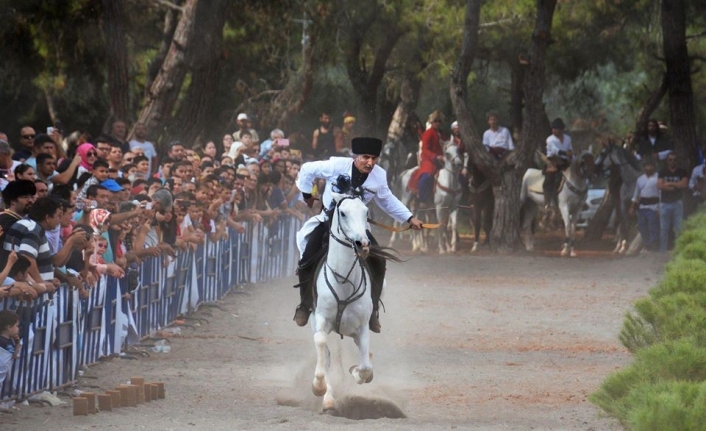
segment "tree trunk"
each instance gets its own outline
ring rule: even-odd
[[[348,76],[357,96],[360,108],[357,128],[363,134],[376,132],[377,94],[381,83],[386,71],[386,64],[395,46],[402,35],[397,29],[391,28],[386,34],[381,46],[376,51],[372,68],[369,73],[361,55],[363,40],[363,32],[358,29],[351,31],[351,48],[348,52],[346,63]]]
[[[584,240],[597,241],[601,240],[604,232],[608,225],[614,209],[614,202],[612,197],[608,188],[606,188],[604,197],[600,205],[592,219],[588,223],[584,236]]]
[[[162,135],[164,127],[172,112],[187,72],[187,51],[194,33],[194,17],[198,0],[187,0],[183,7],[183,12],[178,24],[168,53],[157,76],[152,84],[149,92],[146,96],[143,108],[137,121],[146,125],[148,134],[156,138]]]
[[[510,121],[513,138],[516,141],[515,137],[521,136],[523,124],[524,92],[524,77],[526,65],[521,64],[515,57],[511,62],[510,66],[511,70],[511,86],[510,90],[511,94],[510,109]]]
[[[670,125],[676,152],[683,167],[690,169],[696,165],[697,157],[697,140],[690,65],[686,40],[686,28],[685,5],[684,0],[661,0],[661,22],[663,38],[663,50],[665,59],[670,111]]]
[[[635,131],[639,133],[647,129],[647,124],[654,111],[657,109],[668,90],[667,75],[663,73],[659,87],[653,90],[640,108],[636,120]]]
[[[546,114],[542,100],[544,92],[545,80],[546,57],[548,48],[551,42],[551,31],[553,16],[557,0],[537,0],[537,16],[528,57],[529,63],[525,78],[525,111],[522,134],[522,148],[524,157],[531,157],[535,150],[539,149],[546,137],[548,130],[542,126],[546,121]]]
[[[159,72],[169,50],[178,22],[178,14],[176,10],[171,8],[168,8],[165,13],[163,32],[162,41],[158,53],[150,62],[148,68],[145,87],[145,98],[149,93],[151,86]]]
[[[500,252],[505,252],[514,250],[522,247],[520,227],[520,219],[521,207],[520,194],[523,172],[516,170],[503,170],[500,176],[500,182],[493,185],[493,191],[495,198],[493,217],[493,223],[490,235],[490,243],[493,249]]]
[[[213,117],[212,102],[217,96],[220,79],[220,71],[222,63],[222,43],[225,18],[226,0],[213,0],[208,3],[202,2],[198,4],[194,19],[194,26],[199,30],[194,36],[191,42],[193,49],[188,50],[190,70],[192,70],[191,83],[166,134],[172,139],[178,139],[189,144],[196,143],[197,139],[204,129],[208,119]]]
[[[128,71],[128,56],[126,43],[125,26],[124,0],[103,0],[104,31],[106,40],[106,57],[108,76],[108,91],[112,118],[128,121],[130,106],[129,97],[130,93]]]

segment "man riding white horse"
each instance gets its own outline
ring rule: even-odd
[[[339,177],[343,176],[349,178],[351,190],[362,190],[362,199],[366,204],[373,198],[381,209],[398,222],[408,222],[413,229],[422,229],[422,222],[414,217],[409,209],[402,204],[392,193],[387,182],[387,175],[384,169],[376,165],[382,149],[382,141],[376,138],[362,137],[352,139],[351,148],[354,158],[342,157],[333,157],[328,160],[304,163],[301,167],[297,181],[297,186],[302,193],[307,204],[311,207],[316,199],[311,194],[313,183],[316,178],[325,178],[328,185],[323,194],[322,201],[323,209],[321,213],[308,220],[297,234],[297,243],[301,256],[298,268],[299,285],[301,301],[295,312],[294,321],[300,326],[305,326],[312,311],[314,299],[312,285],[319,261],[326,253],[325,239],[328,238],[329,216],[332,200],[331,185],[339,181]],[[370,319],[370,330],[379,334],[381,329],[378,312],[387,263],[383,257],[369,256],[366,261],[370,270],[372,281],[371,293],[373,304],[373,312]],[[369,231],[370,244],[378,245]]]
[[[544,171],[545,179],[543,185],[546,212],[544,216],[548,219],[552,210],[556,211],[558,207],[557,195],[559,186],[562,178],[562,172],[567,169],[573,157],[573,153],[571,137],[564,133],[565,125],[561,118],[556,118],[551,124],[552,133],[546,140],[546,145],[547,157],[549,161]]]

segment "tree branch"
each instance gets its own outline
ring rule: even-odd
[[[168,7],[169,8],[178,11],[182,13],[184,12],[184,8],[181,6],[175,4],[167,0],[153,0],[156,4]]]

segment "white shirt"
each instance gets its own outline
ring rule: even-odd
[[[704,180],[706,177],[704,174],[704,169],[706,166],[706,164],[702,164],[695,167],[692,172],[688,185],[689,189],[693,191],[695,196],[700,196],[700,192],[694,190],[699,180]]]
[[[559,151],[565,151],[563,152],[573,151],[572,146],[572,141],[570,136],[566,134],[563,134],[563,141],[560,141],[556,136],[552,134],[546,139],[547,157],[558,156],[564,159],[568,159],[567,155],[559,155]]]
[[[320,178],[325,179],[327,184],[322,199],[322,203],[326,209],[332,201],[331,185],[337,181],[339,175],[344,174],[352,178],[353,159],[346,157],[332,157],[328,160],[309,162],[302,165],[296,182],[297,186],[302,193],[311,193],[315,179]],[[362,199],[366,204],[374,199],[377,205],[391,217],[401,223],[409,219],[412,215],[409,209],[400,202],[398,198],[394,196],[388,186],[386,171],[377,164],[368,176],[362,186],[367,190]],[[309,235],[318,224],[327,220],[324,210],[323,212],[308,220],[297,234],[297,244],[301,254],[305,250]]]
[[[15,168],[21,164],[23,163],[18,161],[13,160],[10,169],[7,171],[14,173]],[[9,183],[6,178],[0,178],[0,190],[4,190],[4,189]],[[36,164],[36,160],[35,158],[35,162]]]
[[[147,141],[141,142],[133,139],[128,143],[131,149],[137,148],[141,148],[143,150],[144,154],[148,159],[149,165],[149,172],[152,172],[152,159],[158,156],[158,154],[152,142]]]
[[[503,148],[510,151],[514,150],[514,146],[510,131],[504,127],[499,127],[497,131],[493,131],[492,129],[489,129],[484,132],[482,141],[483,145],[489,148]]]
[[[652,176],[648,177],[644,174],[638,177],[634,194],[632,201],[639,204],[641,198],[659,198],[659,190],[657,186],[659,175],[655,172]],[[650,209],[654,211],[658,211],[658,203],[650,205],[640,205],[640,209]]]

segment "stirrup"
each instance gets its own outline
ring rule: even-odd
[[[298,326],[302,327],[307,325],[309,317],[311,313],[310,308],[302,304],[300,304],[296,309],[295,314],[293,319]]]

